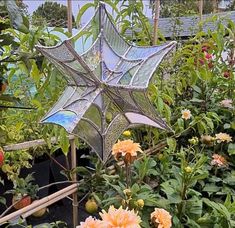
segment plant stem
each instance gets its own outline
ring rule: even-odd
[[[130,186],[130,167],[128,163],[125,163],[126,173],[126,185],[128,189]]]

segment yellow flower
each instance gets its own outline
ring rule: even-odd
[[[211,165],[217,166],[220,167],[226,167],[227,165],[227,160],[222,156],[218,154],[213,154],[212,158],[214,159],[211,161]]]
[[[158,228],[170,228],[172,226],[171,217],[172,217],[166,210],[159,208],[155,208],[155,211],[151,213],[151,220],[155,227]]]
[[[227,142],[227,143],[232,141],[232,138],[229,134],[225,133],[220,133],[215,135],[216,137],[217,142],[219,143],[223,142]]]
[[[110,206],[110,207],[107,213],[103,209],[101,214],[100,215],[103,221],[107,224],[107,228],[141,228],[140,223],[141,223],[141,219],[134,211],[134,210],[131,211],[127,209],[123,209],[121,206],[119,209],[114,208],[114,206]]]
[[[182,117],[183,119],[187,120],[191,118],[192,117],[191,112],[190,110],[186,109],[185,109],[181,111]]]
[[[119,160],[121,156],[122,157],[123,157],[124,162],[128,164],[132,163],[135,159],[137,156],[137,152],[142,152],[141,148],[140,147],[139,143],[135,143],[131,140],[126,140],[122,141],[118,141],[115,145],[114,143],[112,150],[112,155],[116,158],[114,159]]]
[[[123,132],[123,136],[130,137],[131,135],[131,131],[127,130]]]
[[[86,222],[81,222],[79,226],[76,227],[79,228],[107,228],[106,224],[105,223],[105,222],[98,220],[94,219],[94,218],[90,216],[84,221]]]

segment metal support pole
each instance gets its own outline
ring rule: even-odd
[[[73,198],[73,227],[76,228],[76,227],[78,224],[78,201],[77,192],[75,192],[75,194],[74,192],[72,196]],[[70,140],[71,152],[71,167],[72,169],[76,168],[77,164],[76,159],[76,148],[75,139],[71,139],[73,140]],[[75,171],[72,175],[72,181],[77,181],[77,175]]]

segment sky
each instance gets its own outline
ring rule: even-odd
[[[28,10],[29,14],[31,14],[37,9],[39,5],[43,4],[46,1],[44,0],[23,0],[24,3],[28,5]],[[93,0],[72,0],[72,9],[74,17],[76,18],[78,12],[81,7],[85,4],[89,2],[93,2]],[[82,24],[84,24],[93,16],[93,12],[92,10],[88,10],[84,15],[82,19]],[[67,0],[50,0],[50,1],[59,3],[67,6]],[[148,14],[149,12],[148,7],[146,7],[148,5],[149,1],[147,0],[143,0],[145,7],[145,13]]]

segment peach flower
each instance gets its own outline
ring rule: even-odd
[[[213,154],[212,158],[214,159],[211,161],[211,165],[220,167],[224,167],[227,166],[227,160],[222,156],[218,154]]]
[[[105,223],[105,222],[98,220],[90,216],[84,221],[86,222],[81,222],[79,226],[76,227],[78,228],[107,228],[106,224]]]
[[[229,134],[225,133],[220,133],[215,135],[216,137],[217,142],[219,143],[223,142],[227,142],[227,143],[232,141],[232,138]]]
[[[110,206],[110,207],[107,213],[103,209],[101,214],[100,215],[103,221],[107,224],[107,228],[141,228],[140,223],[141,223],[141,219],[134,211],[134,210],[131,211],[127,209],[123,209],[121,206],[119,209],[114,208],[114,206]]]
[[[185,109],[181,111],[182,117],[183,119],[187,120],[191,118],[192,117],[191,112],[190,110],[186,109]]]
[[[170,228],[172,225],[171,219],[172,217],[169,212],[163,209],[159,208],[155,208],[155,211],[151,213],[151,220],[155,227],[158,228]]]
[[[134,161],[137,156],[137,152],[142,152],[141,148],[140,147],[139,143],[134,143],[132,140],[128,139],[129,140],[119,141],[113,145],[112,151],[112,155],[114,156],[116,160],[119,160],[121,156],[122,158],[123,156],[124,161],[129,164]]]

